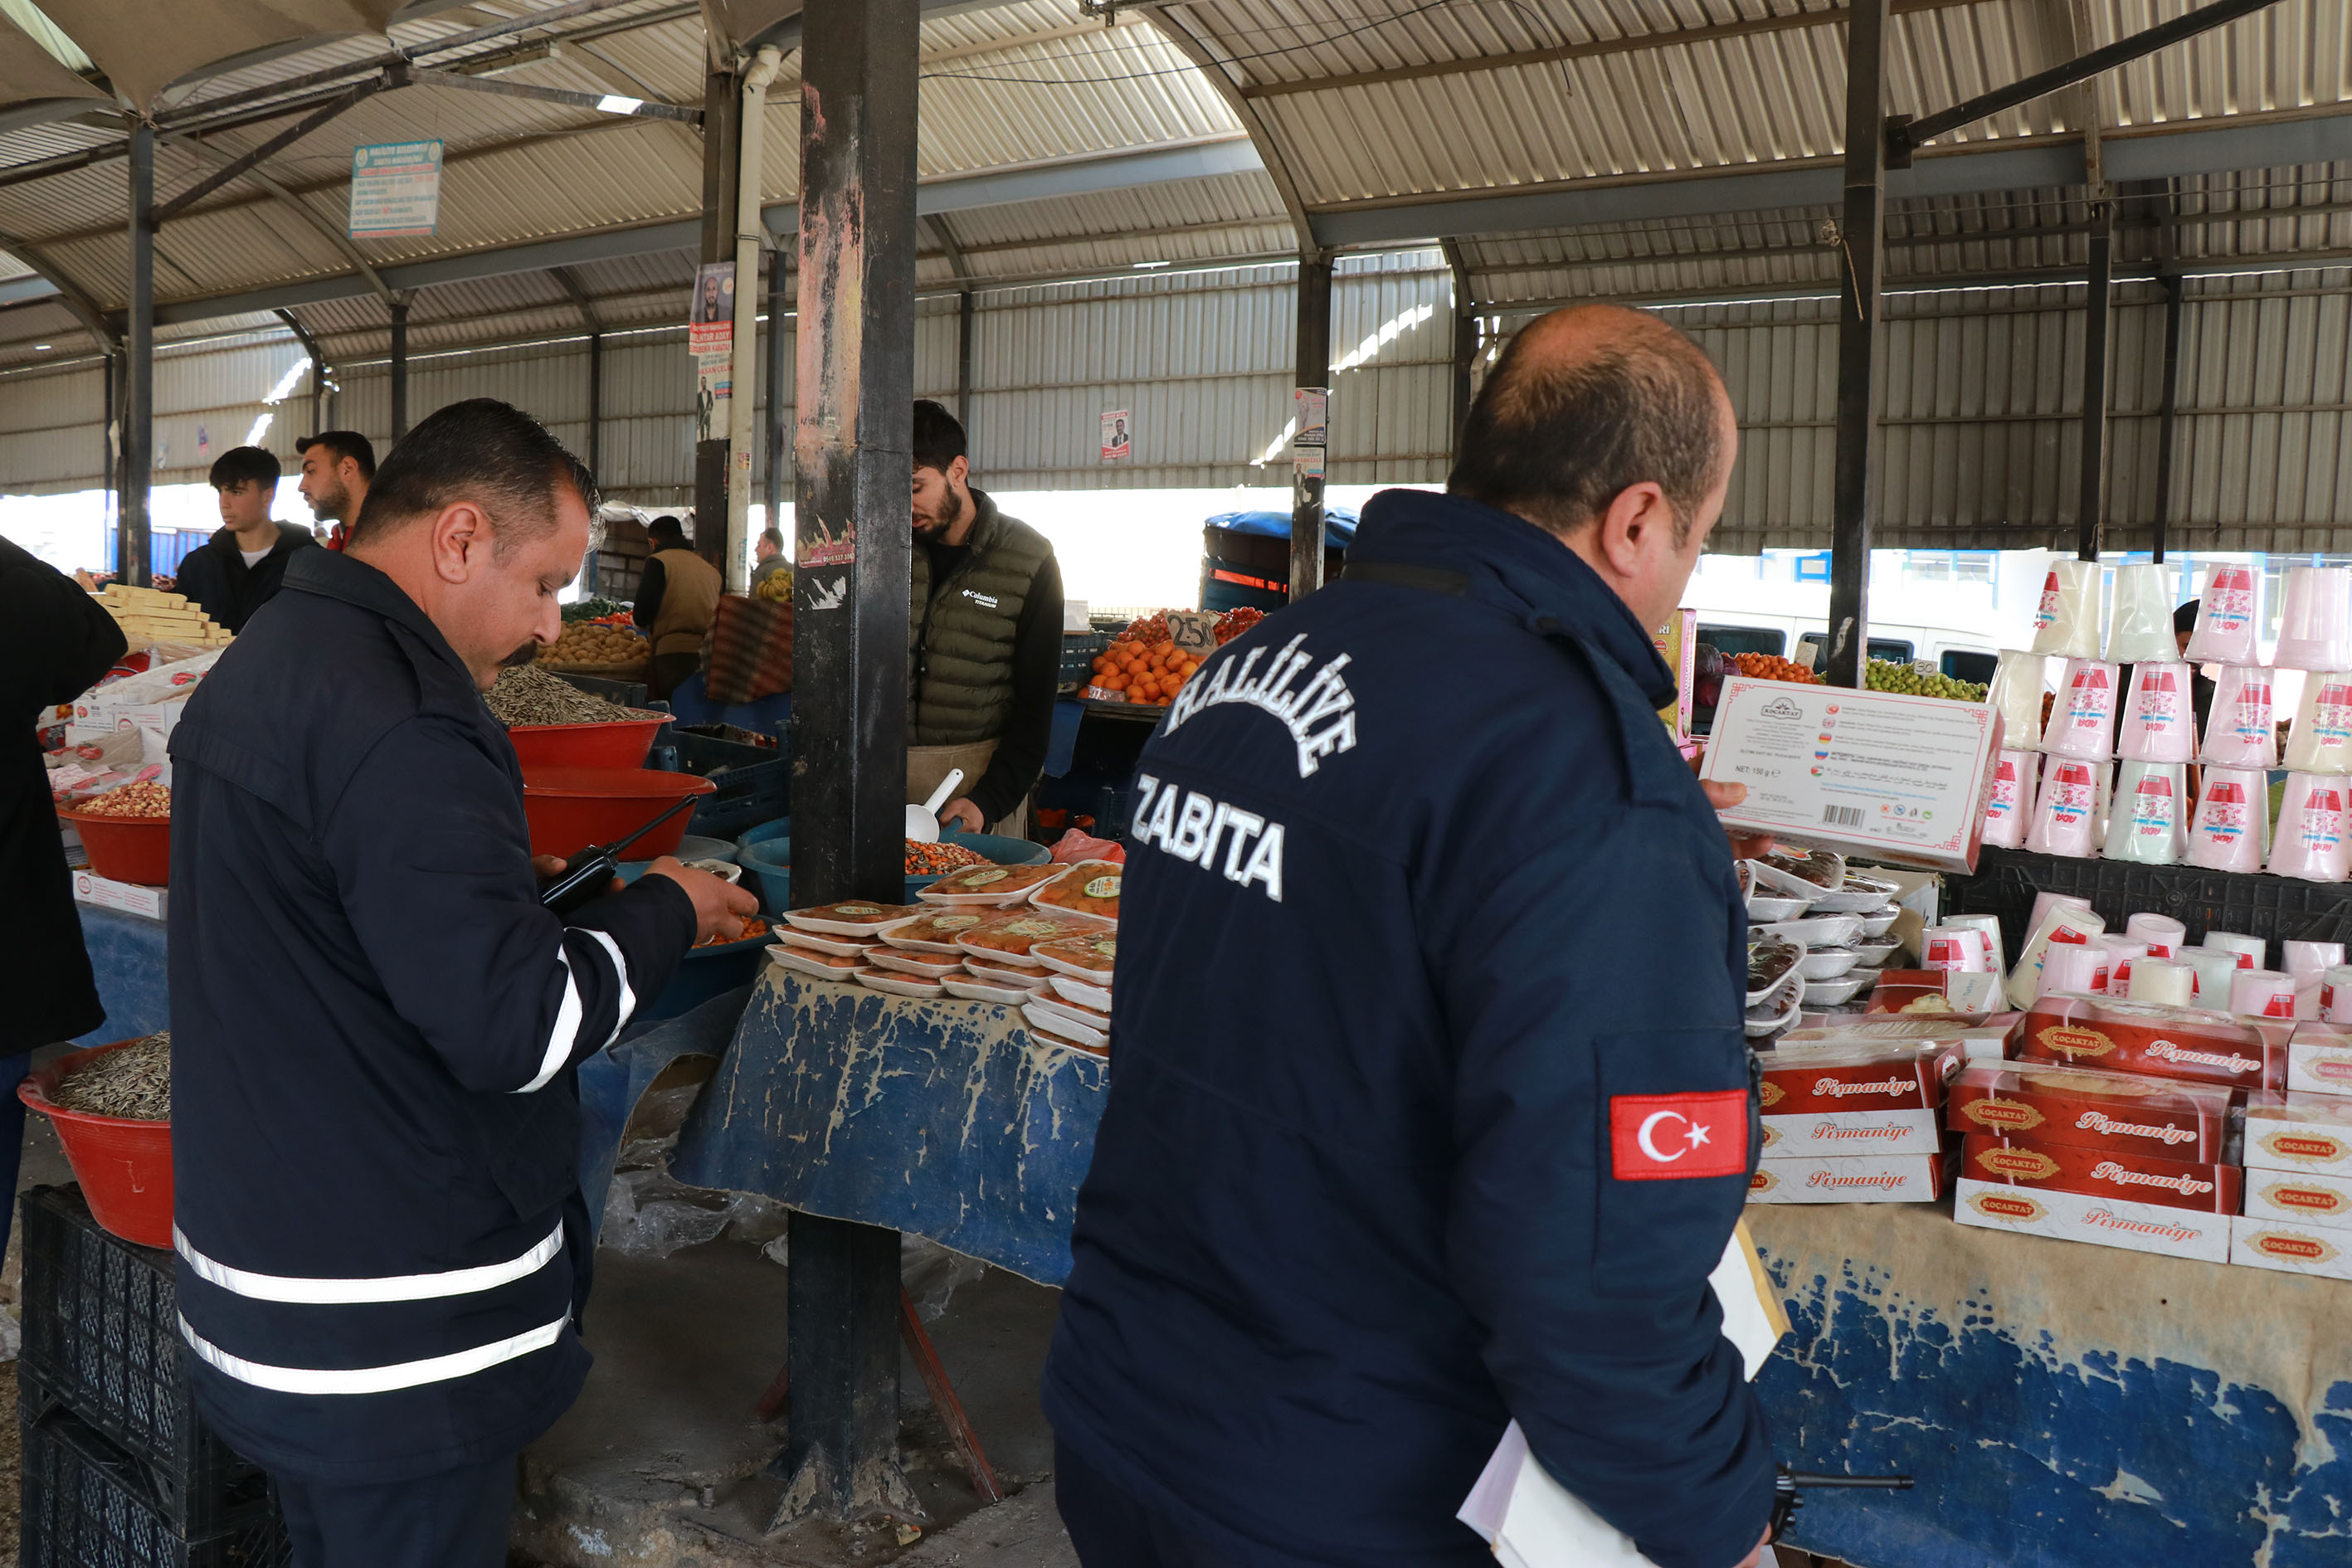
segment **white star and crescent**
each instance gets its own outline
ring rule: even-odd
[[[1655,1163],[1674,1163],[1695,1149],[1706,1145],[1708,1142],[1708,1130],[1705,1125],[1695,1121],[1681,1112],[1669,1110],[1653,1112],[1642,1123],[1637,1135],[1637,1142],[1643,1154]],[[1669,1119],[1683,1121],[1686,1126],[1684,1133],[1685,1146],[1670,1154],[1661,1151],[1653,1142],[1653,1136],[1660,1122]]]

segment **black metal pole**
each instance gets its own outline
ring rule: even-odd
[[[588,374],[585,447],[587,466],[601,488],[605,481],[602,465],[602,398],[604,370],[604,333],[597,330],[590,332],[587,339]]]
[[[130,294],[124,339],[126,358],[123,395],[122,474],[118,519],[117,576],[126,584],[143,587],[151,583],[150,492],[152,480],[153,309],[153,272],[154,130],[143,120],[131,130],[129,168],[129,205]]]
[[[915,345],[919,0],[814,0],[804,8],[797,329],[794,774],[795,895],[814,903],[855,896],[891,902],[903,898],[905,713],[912,537],[908,519]],[[777,1523],[815,1511],[840,1518],[916,1507],[898,1461],[898,1236],[893,1231],[795,1212],[790,1219],[789,1375],[793,1402]]]
[[[2171,500],[2178,406],[2179,352],[2183,313],[2182,279],[2168,273],[2158,279],[2166,294],[2162,378],[2158,418],[2152,558],[2158,563],[2164,562]]]
[[[2110,335],[2114,203],[2102,197],[2094,200],[2087,284],[2078,501],[2077,549],[2080,559],[2096,562],[2100,552],[2105,510],[2108,398],[2108,342]]]
[[[391,432],[393,444],[396,445],[409,430],[409,405],[407,328],[410,303],[406,294],[396,295],[390,305],[391,323],[391,354],[389,369]]]
[[[738,77],[721,70],[707,77],[702,132],[704,140],[703,186],[704,206],[700,257],[705,263],[727,262],[734,258],[736,230],[734,213],[738,194],[741,123],[741,92]],[[713,406],[709,431],[698,433],[696,447],[694,550],[725,574],[727,548],[729,434],[725,407]],[[738,287],[757,287],[757,279],[738,279]],[[736,395],[751,395],[751,388],[740,388]]]
[[[1323,443],[1309,445],[1310,431],[1301,427],[1294,455],[1294,485],[1290,562],[1290,598],[1293,603],[1322,586],[1326,535],[1325,492],[1328,480],[1328,395],[1330,376],[1330,322],[1333,263],[1328,251],[1301,255],[1297,275],[1296,383],[1297,388],[1325,394],[1327,416],[1320,433]]]
[[[1871,524],[1877,440],[1874,387],[1883,304],[1882,281],[1885,183],[1884,88],[1887,0],[1855,0],[1849,10],[1843,200],[1839,245],[1842,279],[1831,585],[1826,678],[1832,684],[1860,689],[1866,676]]]
[[[959,295],[957,411],[958,420],[965,426],[968,442],[972,420],[971,403],[973,384],[974,340],[976,309],[974,292],[966,289]]]
[[[767,398],[764,439],[767,481],[768,524],[782,531],[783,507],[793,496],[793,470],[788,453],[786,411],[791,405],[793,337],[784,324],[793,308],[792,268],[786,265],[784,250],[777,247],[770,258],[767,335],[766,340]]]

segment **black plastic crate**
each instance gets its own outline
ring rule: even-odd
[[[1101,632],[1064,634],[1057,679],[1058,687],[1065,691],[1082,688],[1091,682],[1093,659],[1107,650],[1110,643],[1109,636]]]
[[[61,1408],[34,1417],[27,1406],[20,1416],[21,1473],[20,1568],[283,1568],[293,1557],[283,1522],[266,1488],[253,1501],[214,1529],[201,1532],[186,1531],[142,1485],[142,1467],[95,1429]]]
[[[647,708],[647,687],[644,681],[626,681],[567,672],[558,672],[560,678],[585,693],[622,706],[638,709]]]
[[[78,1187],[40,1187],[26,1193],[19,1224],[23,1237],[23,1326],[19,1365],[20,1409],[30,1417],[68,1411],[112,1441],[145,1475],[144,1488],[177,1527],[195,1535],[224,1526],[227,1513],[250,1503],[265,1484],[261,1469],[239,1458],[202,1423],[193,1404],[178,1327],[172,1254],[137,1246],[106,1232],[92,1219]]]
[[[2028,933],[2025,929],[2037,891],[2086,898],[2112,931],[2120,931],[2128,914],[2145,911],[2167,915],[2185,923],[2189,943],[2199,943],[2208,929],[2240,933],[2275,942],[2290,939],[2352,942],[2352,884],[2322,884],[2264,874],[2220,872],[2185,866],[2155,867],[2116,860],[2068,858],[2011,849],[1986,848],[1974,877],[1947,877],[1943,902],[1949,913],[1994,913],[2001,922],[2006,952],[2019,952]]]
[[[790,814],[791,748],[787,738],[772,749],[680,731],[666,736],[655,748],[648,765],[668,771],[681,771],[706,777],[718,786],[714,794],[699,797],[688,826],[688,834],[731,840],[751,827]]]

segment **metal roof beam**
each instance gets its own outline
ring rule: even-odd
[[[268,158],[286,149],[390,84],[383,78],[365,79],[300,120],[232,160],[186,190],[156,207],[153,216],[158,226],[210,194],[257,167]]]
[[[1838,160],[1820,158],[1660,180],[1632,178],[1574,182],[1539,189],[1318,207],[1311,213],[1317,236],[1325,245],[1355,246],[1518,232],[1678,216],[1709,216],[1793,207],[1834,207],[1843,196]],[[2193,121],[2129,132],[2107,132],[2101,145],[2109,180],[2158,178],[2352,159],[2352,103],[2217,125]],[[1973,143],[1948,151],[1924,148],[1914,167],[1887,174],[1889,196],[1914,197],[2082,184],[2087,176],[2083,144],[2071,135],[2062,138]]]
[[[1165,39],[1199,71],[1205,81],[1220,95],[1246,132],[1276,188],[1295,231],[1302,255],[1314,252],[1328,243],[1318,238],[1298,185],[1266,118],[1243,90],[1247,83],[1235,79],[1224,61],[1211,53],[1205,45],[1174,17],[1169,5],[1150,5],[1139,7]]]

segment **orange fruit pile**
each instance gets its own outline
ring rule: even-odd
[[[1170,640],[1146,642],[1130,636],[1123,637],[1092,661],[1093,685],[1106,690],[1123,693],[1129,702],[1166,706],[1201,667],[1198,657],[1179,651]]]

